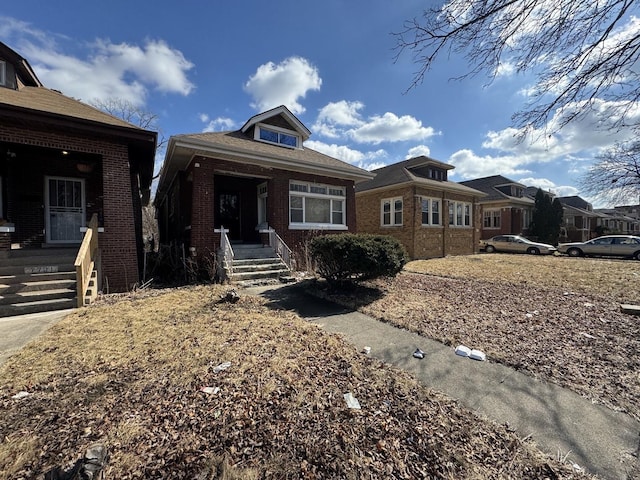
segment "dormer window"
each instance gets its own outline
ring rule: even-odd
[[[6,62],[0,60],[0,86],[6,86]]]
[[[260,124],[256,127],[254,139],[290,148],[296,148],[300,147],[300,137],[293,132],[269,125]]]

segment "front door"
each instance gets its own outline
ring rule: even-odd
[[[242,238],[241,225],[241,219],[240,196],[238,192],[223,192],[219,194],[218,201],[218,223],[230,232],[228,235],[230,240],[239,240]]]
[[[45,213],[46,239],[47,243],[78,243],[82,241],[81,227],[85,226],[85,204],[84,181],[80,179],[60,177],[45,177]]]

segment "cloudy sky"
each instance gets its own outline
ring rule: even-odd
[[[296,0],[228,2],[173,2],[157,0],[150,9],[145,2],[111,0],[50,2],[23,0],[4,5],[0,20],[0,39],[28,60],[44,85],[86,102],[121,98],[158,115],[163,135],[237,129],[252,115],[284,103],[313,133],[305,145],[368,170],[423,154],[455,166],[451,180],[458,181],[499,174],[520,182],[549,189],[560,195],[578,195],[577,180],[600,151],[631,134],[626,131],[598,131],[593,128],[594,116],[582,119],[551,136],[535,132],[521,142],[510,117],[526,103],[532,80],[505,67],[493,82],[482,76],[460,81],[450,79],[466,72],[465,60],[456,56],[442,57],[417,88],[408,90],[416,67],[408,53],[395,60],[393,32],[401,31],[404,21],[419,15],[429,1],[407,0],[392,3],[387,0],[301,2]]]

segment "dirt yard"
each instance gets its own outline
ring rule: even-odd
[[[500,362],[538,378],[556,383],[615,410],[623,411],[640,420],[640,345],[640,317],[620,313],[620,303],[640,304],[640,261],[497,254],[481,254],[411,262],[405,267],[405,271],[393,280],[369,282],[356,292],[331,296],[334,300],[357,307],[364,313],[453,346],[461,344],[484,351],[490,361]]]
[[[364,355],[338,338],[286,311],[271,308],[259,297],[242,296],[238,303],[219,302],[225,287],[197,287],[106,298],[101,304],[75,312],[0,367],[0,478],[41,479],[55,471],[62,477],[95,441],[107,447],[110,454],[104,479],[337,479],[492,478],[527,479],[590,478],[541,453],[529,442],[523,442],[504,427],[483,421],[451,400],[420,386],[411,376]],[[427,275],[405,274],[384,287],[389,293],[388,315],[391,320],[405,308],[397,304],[405,287],[412,300],[425,299],[408,311],[420,311],[413,329],[438,323],[441,311],[446,318],[464,317],[469,325],[477,322],[477,315],[445,313],[458,304],[446,299],[452,291],[465,298],[490,290],[488,281],[464,281]],[[571,295],[572,304],[589,301],[595,304],[594,328],[579,327],[576,332],[615,336],[620,319],[601,314],[600,297]],[[513,321],[522,320],[524,306],[495,300]],[[470,343],[484,338],[472,329],[445,334],[450,341],[460,338]],[[548,311],[531,298],[529,304],[540,312],[534,317],[544,324]],[[350,392],[359,402],[361,409],[349,408],[343,396]],[[381,313],[382,305],[375,302],[364,308]],[[499,293],[511,291],[508,283],[498,289]],[[503,350],[490,348],[492,357]],[[584,338],[585,346],[596,340]],[[569,337],[582,341],[578,333]],[[519,352],[519,359],[530,352]]]

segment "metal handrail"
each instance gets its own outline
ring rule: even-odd
[[[273,248],[276,253],[282,260],[289,269],[289,270],[293,270],[293,258],[292,251],[286,244],[273,228],[269,228],[268,232],[269,238],[269,245]]]
[[[221,242],[220,246],[222,251],[223,257],[222,259],[224,268],[228,273],[230,278],[233,274],[233,270],[234,252],[227,234],[229,230],[225,230],[224,226],[221,225],[220,230],[221,238]]]
[[[85,298],[87,296],[90,304],[97,296],[97,288],[92,289],[88,292],[93,270],[95,268],[98,250],[98,218],[97,214],[93,214],[75,260],[74,264],[76,271],[77,295],[77,306],[82,307],[85,303]]]

